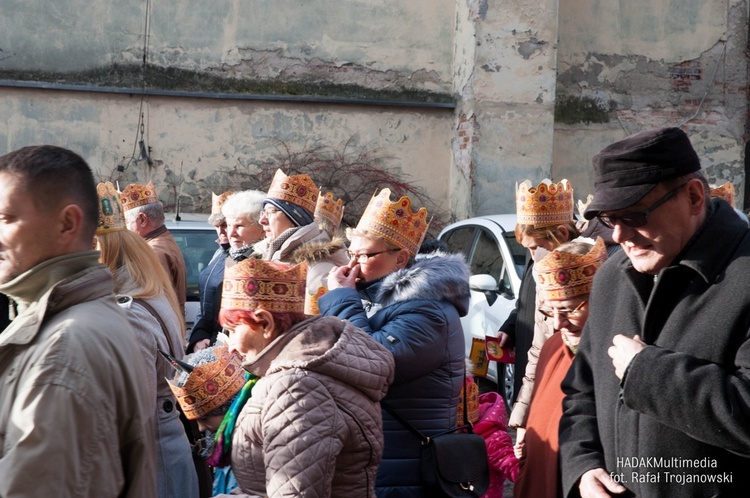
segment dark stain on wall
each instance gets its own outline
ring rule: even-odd
[[[610,119],[610,114],[616,109],[616,105],[614,101],[605,102],[596,100],[588,97],[578,97],[574,96],[558,95],[556,99],[555,108],[555,122],[567,124],[586,123],[607,123]]]
[[[273,79],[238,78],[176,68],[150,65],[145,68],[139,65],[115,65],[85,71],[60,73],[42,71],[4,70],[0,69],[0,80],[15,81],[47,82],[62,85],[108,87],[130,89],[136,94],[143,88],[151,89],[214,94],[238,94],[306,96],[370,100],[384,100],[435,103],[454,103],[454,97],[450,94],[408,88],[381,90],[350,84],[339,84],[323,81],[296,81]]]

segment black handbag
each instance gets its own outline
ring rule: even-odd
[[[428,437],[418,430],[397,412],[386,401],[381,401],[382,407],[421,440],[420,476],[428,496],[444,498],[480,497],[488,490],[490,478],[486,444],[483,437],[472,432],[472,427],[467,418],[466,389],[464,389],[464,426]],[[468,432],[455,432],[464,429]]]

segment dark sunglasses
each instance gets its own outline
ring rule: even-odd
[[[647,209],[640,212],[628,213],[621,215],[599,214],[597,217],[601,223],[610,228],[613,228],[619,224],[632,228],[636,228],[644,226],[648,223],[647,217],[655,210],[677,194],[678,192],[685,184],[682,184],[669,192],[657,201]]]

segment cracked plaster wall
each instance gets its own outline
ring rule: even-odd
[[[443,209],[449,209],[450,186],[447,172],[450,168],[449,146],[451,110],[400,110],[396,108],[360,108],[353,106],[304,105],[291,103],[234,101],[218,107],[214,101],[153,97],[146,100],[144,110],[148,120],[145,135],[155,167],[149,167],[145,161],[135,160],[121,174],[116,171],[117,164],[126,164],[133,155],[140,98],[123,95],[95,94],[2,89],[0,113],[7,118],[0,122],[0,154],[28,145],[46,143],[67,147],[81,154],[89,163],[101,180],[119,179],[126,184],[136,179],[141,183],[153,180],[162,201],[169,205],[174,204],[174,198],[170,196],[169,182],[180,176],[185,211],[204,211],[210,207],[210,186],[225,187],[226,171],[236,168],[242,169],[270,158],[278,152],[278,143],[268,137],[279,138],[295,149],[324,142],[338,150],[353,137],[355,144],[380,149],[380,154],[392,157],[385,164],[398,168],[410,176],[409,180],[431,193],[433,201]]]
[[[457,22],[457,68],[456,77],[460,99],[454,129],[453,155],[457,170],[470,175],[472,194],[472,210],[474,215],[507,212],[515,212],[515,183],[528,178],[539,180],[549,175],[552,164],[553,124],[556,78],[557,0],[548,0],[532,3],[519,0],[506,2],[486,0],[465,0],[465,7],[459,7]]]
[[[147,87],[223,93],[308,93],[324,87],[325,97],[388,99],[399,92],[409,91],[408,99],[420,101],[451,101],[453,95],[452,62],[456,0],[319,0],[315,2],[241,0],[148,2],[133,0],[117,2],[5,0],[0,21],[0,79],[133,88],[140,89],[146,9],[149,4]],[[338,148],[350,138],[396,158],[388,164],[399,167],[447,209],[452,190],[449,184],[452,109],[409,108],[149,97],[145,101],[146,140],[156,167],[152,168],[137,160],[121,175],[125,178],[151,179],[166,193],[166,181],[182,173],[185,181],[183,189],[197,205],[205,205],[198,183],[221,170],[265,159],[274,152],[269,136],[287,141],[293,148],[316,143]],[[140,98],[124,95],[1,88],[0,110],[6,118],[0,126],[0,154],[35,142],[65,145],[81,153],[103,177],[111,177],[115,166],[132,155],[136,139]],[[248,89],[245,82],[261,82]],[[217,77],[227,84],[214,86]]]
[[[331,0],[301,3],[295,0],[264,2],[257,0],[220,0],[208,3],[195,0],[145,3],[141,0],[99,3],[82,0],[61,0],[51,3],[40,0],[9,0],[3,3],[3,15],[0,19],[0,71],[24,70],[59,75],[106,68],[114,65],[140,67],[143,55],[146,5],[150,5],[149,15],[148,62],[153,65],[232,78],[269,80],[276,79],[356,85],[373,89],[405,88],[448,94],[452,91],[452,50],[454,0],[360,0],[343,2]]]
[[[591,157],[603,147],[636,131],[667,126],[680,126],[688,133],[701,159],[705,174],[713,185],[732,181],[737,192],[735,202],[737,207],[743,207],[744,169],[744,148],[746,139],[748,70],[747,63],[748,4],[746,0],[682,0],[678,2],[666,0],[597,0],[593,1],[571,0],[560,5],[560,31],[553,175],[557,178],[567,177],[573,182],[577,198],[583,198],[594,189]]]

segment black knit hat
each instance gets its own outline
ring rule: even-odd
[[[625,208],[638,202],[660,182],[701,170],[700,161],[686,134],[678,128],[664,128],[634,134],[601,150],[592,160],[595,171],[595,188],[594,199],[587,207],[583,216],[589,220],[595,217],[601,212],[614,211]]]

